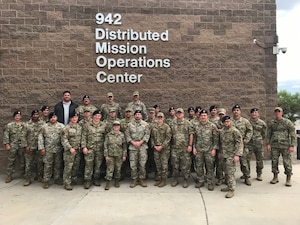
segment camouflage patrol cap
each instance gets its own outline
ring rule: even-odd
[[[107,97],[113,97],[114,96],[112,92],[108,92],[107,95]]]
[[[120,122],[116,120],[113,122],[113,125],[120,125]]]
[[[133,111],[131,107],[126,107],[125,112],[130,112],[128,111],[132,112]]]
[[[157,117],[163,117],[164,119],[164,114],[161,112],[160,111],[157,115]]]
[[[275,107],[274,112],[276,111],[283,112],[283,109],[280,107]]]
[[[116,112],[116,108],[110,108],[109,111],[109,113],[114,112]]]
[[[155,113],[155,108],[150,108],[148,109],[150,113]]]
[[[219,116],[221,114],[225,115],[226,114],[226,110],[223,108],[219,108],[218,111]]]
[[[184,113],[184,110],[181,108],[177,108],[176,111],[176,113]]]
[[[133,96],[139,96],[139,92],[138,91],[134,91],[133,94]]]

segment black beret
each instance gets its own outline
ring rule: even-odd
[[[199,106],[196,106],[195,108],[195,112],[201,113],[199,112],[203,109]]]
[[[222,122],[223,124],[226,120],[230,120],[230,116],[225,116],[222,118]]]
[[[54,116],[55,116],[57,115],[53,112],[50,112],[48,118],[50,119]]]
[[[45,111],[47,108],[49,110],[50,107],[48,106],[42,106],[41,111]]]
[[[209,110],[210,112],[214,109],[215,109],[219,108],[215,105],[211,105],[213,106],[210,106]]]
[[[161,107],[157,104],[156,104],[152,107],[155,109],[159,108]]]
[[[82,99],[83,101],[85,98],[89,98],[87,99],[91,98],[87,95],[84,95]]]
[[[189,107],[187,110],[188,112],[193,111],[195,111],[194,107]]]
[[[21,114],[21,112],[20,111],[16,111],[13,113],[13,117],[14,117],[19,114],[20,116]]]
[[[257,112],[259,110],[256,108],[252,108],[250,111],[250,113]]]
[[[241,109],[241,108],[239,104],[237,104],[232,107],[232,111],[236,109]]]
[[[204,109],[203,109],[198,113],[201,114],[208,114],[208,111]]]
[[[70,113],[69,119],[70,118],[74,118],[72,117],[77,116],[79,115],[75,112],[74,112]]]
[[[93,116],[97,114],[101,114],[101,111],[100,110],[96,110],[93,112]]]
[[[140,110],[136,110],[134,113],[134,115],[138,113],[142,113],[142,111]]]
[[[174,108],[173,106],[169,108],[169,113],[171,110],[175,110],[175,106]]]
[[[36,113],[39,113],[39,110],[35,109],[31,112],[31,116],[32,116]]]

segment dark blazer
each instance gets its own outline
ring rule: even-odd
[[[64,121],[64,113],[63,102],[60,102],[56,104],[54,108],[54,112],[58,118],[58,122],[65,124]],[[78,106],[78,104],[74,103],[75,102],[71,101],[69,112],[69,117],[71,113],[75,113],[75,110]],[[66,125],[68,122],[70,121],[66,121]]]

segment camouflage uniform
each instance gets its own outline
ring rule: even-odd
[[[64,152],[63,156],[64,162],[64,167],[63,180],[65,184],[71,184],[72,181],[77,183],[78,178],[81,156],[82,155],[81,150],[81,144],[82,128],[78,123],[74,124],[70,123],[62,130],[62,134],[61,141],[64,148]],[[75,153],[73,155],[70,151],[71,147],[75,149]]]
[[[106,131],[106,124],[103,122],[98,123],[100,124],[95,124],[93,121],[89,123],[83,128],[82,136],[82,140],[81,147],[84,148],[86,147],[88,150],[88,154],[84,155],[85,163],[84,180],[90,182],[93,175],[94,182],[99,182],[101,170],[100,169],[104,159],[104,139]]]
[[[107,167],[106,174],[106,180],[110,181],[111,179],[112,181],[113,173],[115,178],[115,179],[119,180],[121,177],[121,169],[123,161],[122,159],[123,157],[127,157],[127,143],[125,139],[125,136],[123,132],[119,132],[117,133],[113,131],[111,131],[106,135],[104,145],[104,157],[108,156],[110,158],[109,159],[106,163]]]
[[[109,113],[110,109],[115,109],[116,111],[116,117],[120,119],[123,118],[122,114],[122,110],[118,103],[112,102],[114,103],[108,104],[110,103],[105,103],[101,105],[100,109],[102,113],[102,120],[104,120],[108,118]]]
[[[127,108],[131,108],[134,113],[136,111],[139,110],[142,112],[143,121],[144,120],[146,121],[148,118],[148,114],[147,109],[144,103],[139,100],[137,103],[133,102],[128,103]]]
[[[121,131],[124,132],[125,132],[127,128],[129,123],[134,121],[134,119],[132,116],[130,119],[124,118],[120,120],[121,127]]]
[[[134,180],[140,179],[143,180],[146,178],[146,168],[145,168],[147,160],[148,155],[147,154],[148,143],[150,136],[150,129],[148,123],[142,120],[138,123],[134,121],[128,124],[128,127],[125,133],[126,140],[129,144],[130,167],[131,169],[131,178]],[[141,149],[137,149],[129,142],[133,141],[140,141],[140,139],[144,141],[140,148]]]
[[[7,175],[10,176],[15,172],[15,162],[18,156],[20,167],[21,174],[25,174],[25,165],[24,148],[22,148],[21,143],[21,137],[23,133],[25,128],[25,124],[21,121],[18,125],[13,121],[9,123],[4,127],[3,142],[4,145],[8,144],[10,145],[10,149],[8,155]]]
[[[212,150],[216,150],[218,147],[218,133],[216,125],[209,121],[206,121],[208,122],[204,124],[200,122],[195,126],[194,124],[194,128],[195,132],[194,139],[194,145],[197,151],[195,159],[196,159],[196,172],[200,183],[204,183],[204,165],[206,169],[207,181],[208,185],[213,183],[214,173],[214,157],[211,156],[211,152]]]
[[[183,119],[183,121],[178,122],[176,118],[172,123],[171,126],[172,137],[171,146],[171,161],[173,169],[173,176],[176,180],[177,179],[179,175],[180,170],[185,180],[188,180],[190,176],[191,162],[191,153],[187,152],[187,148],[189,145],[189,138],[191,134],[194,134],[194,131],[192,125],[187,119]]]
[[[171,132],[171,128],[165,123],[163,123],[160,127],[160,125],[156,123],[152,126],[151,133],[151,147],[153,148],[154,154],[154,160],[156,165],[157,175],[160,179],[167,179],[168,167],[168,161],[170,157],[170,143],[172,135]],[[162,146],[162,150],[160,151],[156,151],[153,146]]]
[[[289,120],[285,118],[280,119],[282,120],[277,120],[275,119],[271,121],[268,127],[267,138],[267,144],[271,144],[271,152],[272,168],[272,172],[277,175],[279,173],[278,164],[279,156],[282,155],[283,160],[283,164],[285,172],[284,173],[289,176],[293,175],[292,174],[292,165],[291,154],[288,150],[290,146],[296,146],[296,137],[294,124]]]
[[[117,118],[113,118],[107,117],[103,122],[107,123],[106,124],[106,133],[108,133],[112,131],[113,129],[113,125],[114,121],[119,121],[121,120]]]
[[[237,119],[232,118],[232,122],[235,127],[239,130],[242,136],[243,140],[243,145],[244,145],[243,149],[243,153],[241,157],[240,158],[240,167],[243,174],[243,177],[246,179],[250,178],[250,170],[248,165],[247,158],[249,151],[247,147],[247,143],[251,140],[253,133],[253,129],[251,123],[246,119],[242,117],[240,117]]]
[[[25,170],[25,178],[26,178],[30,180],[32,175],[32,171],[36,173],[36,177],[41,181],[43,176],[43,158],[38,150],[38,136],[41,131],[42,127],[46,124],[43,120],[38,120],[37,122],[33,122],[31,118],[25,125],[24,133],[22,136],[21,143],[22,147],[26,148],[26,147],[30,149],[30,153],[25,153],[25,161],[26,165]]]
[[[83,113],[84,115],[85,110],[89,110],[92,113],[97,110],[97,107],[91,104],[87,105],[86,107],[86,105],[82,105],[78,106],[75,110],[76,114],[78,114],[79,118],[79,121],[83,119],[84,118]]]
[[[253,135],[250,141],[248,142],[247,147],[249,149],[249,153],[248,154],[247,159],[249,170],[250,172],[250,163],[253,152],[254,153],[256,158],[256,172],[259,177],[262,173],[262,170],[264,166],[263,163],[264,154],[263,145],[267,132],[267,126],[265,122],[263,120],[259,119],[255,121],[251,119],[249,120],[253,128]]]
[[[49,182],[52,176],[52,171],[54,171],[53,176],[55,181],[59,181],[62,177],[61,170],[62,172],[63,158],[62,156],[63,148],[61,144],[61,132],[64,127],[65,126],[61,123],[57,122],[54,124],[50,123],[46,123],[42,128],[40,134],[39,132],[38,141],[38,150],[40,151],[44,149],[45,149],[46,153],[43,157],[44,169],[44,182],[47,183]]]
[[[232,126],[228,127],[224,127],[220,132],[220,146],[222,157],[224,162],[225,170],[225,178],[227,186],[230,191],[234,191],[235,189],[236,183],[235,178],[236,164],[233,160],[234,156],[242,156],[243,152],[242,136],[238,129]]]

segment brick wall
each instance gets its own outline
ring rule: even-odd
[[[22,111],[26,121],[32,109],[39,108],[45,104],[52,106],[61,100],[63,90],[70,90],[74,101],[81,103],[82,96],[86,94],[91,96],[92,103],[98,106],[105,102],[107,91],[113,91],[116,100],[123,108],[131,100],[132,90],[140,90],[142,100],[149,106],[159,103],[164,112],[172,105],[185,108],[198,105],[207,108],[213,103],[230,110],[235,103],[241,104],[244,117],[252,106],[260,108],[262,118],[266,118],[276,104],[277,89],[276,56],[272,54],[272,48],[263,49],[253,44],[253,37],[265,46],[272,46],[276,40],[276,0],[200,0],[191,1],[163,0],[138,0],[134,1],[120,0],[101,1],[97,0],[0,0],[0,126],[2,127],[11,120],[12,112],[18,109]],[[95,31],[97,27],[115,29],[144,31],[149,30],[160,32],[169,31],[169,42],[146,42],[148,50],[147,58],[169,58],[171,62],[170,68],[116,68],[105,72],[114,74],[125,73],[143,73],[141,83],[117,83],[113,84],[96,82],[96,74],[101,70],[96,64],[95,41]],[[97,12],[108,13],[120,13],[122,17],[122,24],[119,28],[106,25],[99,26],[95,22],[95,16]],[[106,54],[107,57],[138,57],[130,55],[123,56]],[[3,133],[1,128],[0,139]],[[0,151],[4,151],[2,145]]]

